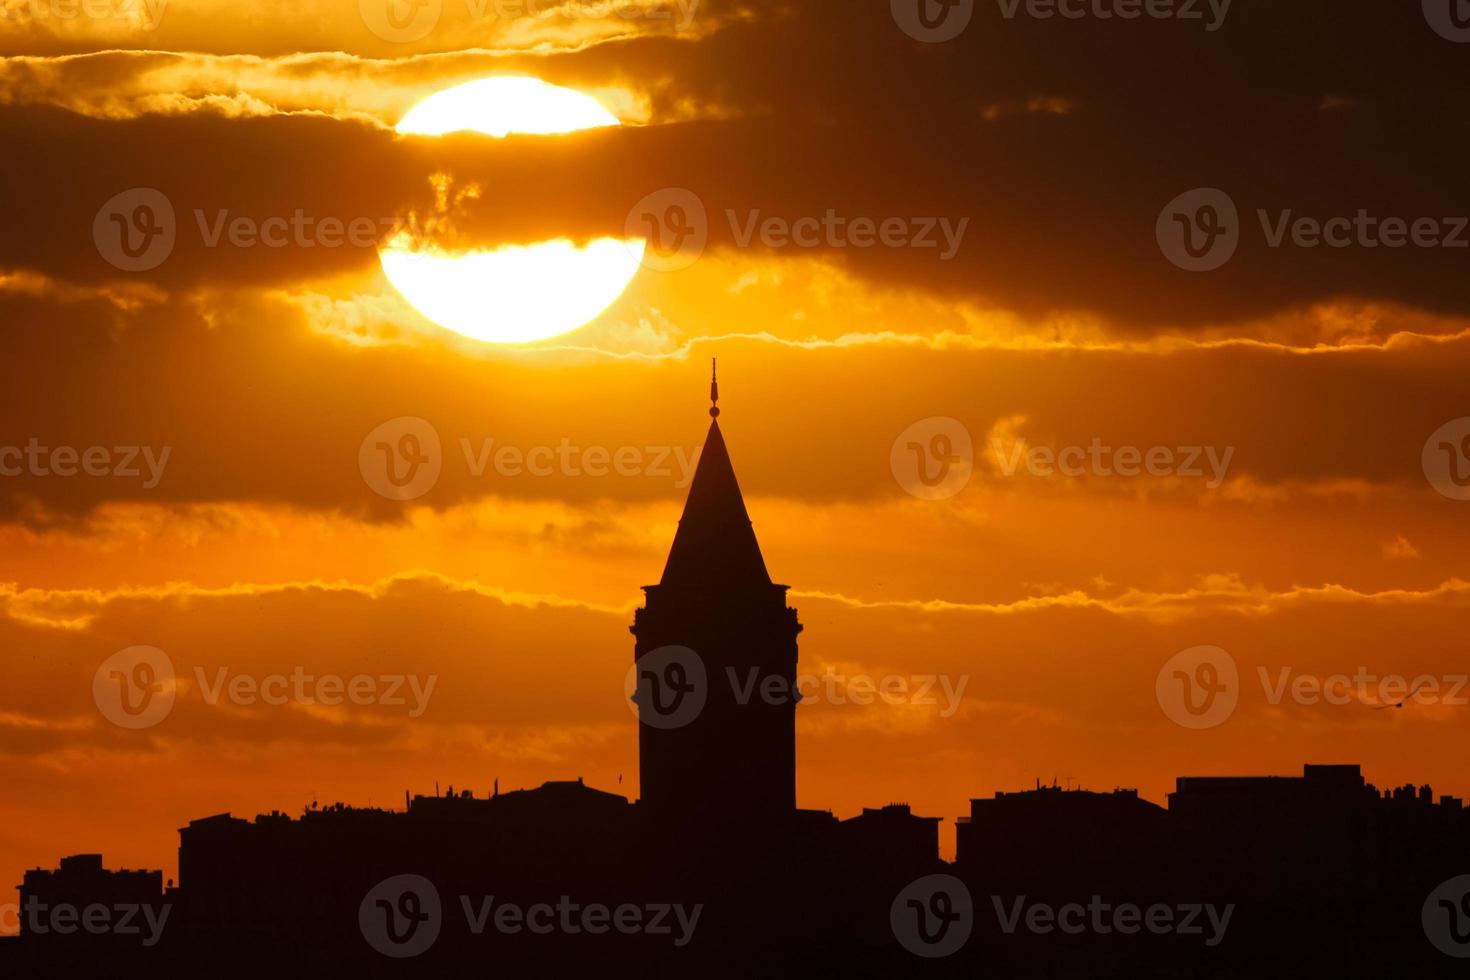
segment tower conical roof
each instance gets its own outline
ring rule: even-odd
[[[738,589],[772,585],[751,523],[717,418],[711,424],[661,580],[661,586],[679,588]]]

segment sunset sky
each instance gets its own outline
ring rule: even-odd
[[[723,429],[772,577],[788,585],[803,622],[800,668],[820,692],[798,711],[798,804],[848,815],[895,800],[951,822],[974,797],[1045,782],[1133,787],[1161,805],[1176,775],[1298,773],[1303,762],[1362,762],[1369,781],[1467,795],[1470,500],[1470,246],[1465,178],[1468,45],[1416,2],[1239,0],[1175,17],[1034,16],[1027,4],[978,0],[958,37],[921,40],[889,0],[714,0],[605,4],[551,0],[315,0],[272,6],[205,0],[0,0],[0,469],[0,767],[0,884],[84,850],[176,876],[177,829],[194,818],[332,803],[402,807],[403,793],[572,779],[637,797],[637,722],[623,701],[639,587],[658,580],[707,424],[710,358],[719,357]],[[400,135],[402,116],[433,93],[496,75],[535,78],[588,95],[623,124],[549,135]],[[424,711],[407,704],[212,703],[199,679],[290,675],[433,678]],[[98,665],[134,645],[163,650],[179,675],[175,704],[160,724],[134,731],[112,722],[93,697]],[[1197,730],[1173,722],[1155,687],[1171,657],[1203,644],[1226,650],[1239,670],[1238,706],[1224,723]],[[565,250],[507,273],[450,267],[412,303],[386,279],[377,246],[406,225],[420,250],[489,255],[551,241]],[[125,269],[107,207],[141,188],[173,210],[172,250],[151,268]],[[503,336],[565,301],[610,304],[587,325],[526,344],[456,334],[417,311],[438,296]],[[1441,693],[1386,710],[1373,683],[1340,705],[1270,695],[1285,676],[1434,677]],[[436,480],[402,501],[373,469],[377,443],[432,432]],[[1217,213],[1239,241],[1218,267],[1190,272],[1169,229]],[[929,687],[930,697],[856,705],[827,674]],[[629,237],[673,206],[694,225],[672,258]],[[303,218],[279,247],[211,230]],[[954,455],[949,483],[926,487],[909,444]],[[88,475],[79,462],[95,446],[118,468],[132,446],[135,474]],[[324,221],[370,223],[370,241],[331,243]],[[1126,477],[1124,447],[1159,464]],[[1072,468],[1027,465],[1072,447]]]

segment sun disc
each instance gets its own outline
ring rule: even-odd
[[[592,96],[530,77],[494,77],[466,83],[435,93],[414,106],[398,123],[395,131],[404,135],[438,136],[456,132],[472,131],[498,137],[514,134],[551,135],[620,124],[618,118]]]
[[[645,242],[604,237],[579,246],[565,239],[453,253],[401,233],[379,249],[380,263],[389,282],[420,314],[451,331],[479,340],[503,343],[535,341],[570,331],[594,319],[622,294],[642,263]],[[497,77],[466,83],[430,96],[408,112],[395,129],[401,135],[434,136],[470,131],[500,138],[512,134],[550,135],[620,124],[618,118],[592,97],[533,78]]]

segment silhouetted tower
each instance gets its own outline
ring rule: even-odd
[[[710,408],[712,420],[661,580],[645,588],[645,607],[634,613],[635,659],[639,666],[641,801],[657,815],[719,823],[781,820],[795,811],[795,727],[798,618],[786,602],[787,586],[773,583],[764,563],[718,422],[719,407]],[[692,718],[675,716],[672,728],[648,724],[645,697],[672,689],[667,682],[658,692],[644,689],[650,673],[674,685],[701,672],[688,669],[687,654],[658,653],[669,646],[685,647],[697,654],[704,681],[704,706]],[[711,401],[718,402],[717,381],[712,377]]]

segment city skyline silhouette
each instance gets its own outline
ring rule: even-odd
[[[405,797],[403,810],[312,804],[296,819],[277,810],[248,819],[225,813],[192,820],[180,832],[178,883],[155,871],[108,870],[101,854],[65,855],[55,870],[33,869],[19,886],[21,936],[0,946],[6,965],[28,976],[244,976],[283,967],[297,976],[344,970],[362,976],[433,975],[496,964],[528,977],[594,971],[609,976],[782,975],[826,970],[854,976],[965,976],[985,967],[1016,976],[1230,976],[1368,975],[1411,965],[1418,975],[1447,975],[1470,945],[1470,874],[1450,874],[1470,859],[1470,818],[1461,799],[1411,784],[1379,793],[1354,765],[1306,765],[1301,776],[1180,777],[1163,807],[1127,789],[1098,792],[1052,783],[970,800],[970,813],[957,819],[954,861],[939,856],[940,816],[921,816],[902,803],[875,806],[847,819],[796,805],[797,614],[770,578],[719,424],[719,382],[711,378],[710,426],[661,578],[636,613],[628,695],[638,714],[641,796],[634,800],[576,780],[478,796],[469,788]],[[1213,710],[1190,696],[1191,674],[1165,669],[1183,683],[1183,706],[1196,717]]]

